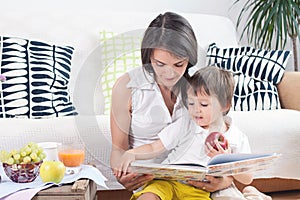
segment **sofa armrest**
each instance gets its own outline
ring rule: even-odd
[[[254,179],[252,183],[250,185],[254,186],[255,187],[262,192],[267,193],[272,192],[287,191],[296,190],[300,190],[300,180],[296,179],[292,179],[276,178],[257,178],[259,179]],[[236,181],[235,180],[235,184],[240,191],[242,191],[242,190],[246,185],[240,183]]]
[[[281,106],[282,108],[289,109],[299,110],[300,112],[300,72],[285,72],[283,77],[281,81],[277,86],[278,89]]]

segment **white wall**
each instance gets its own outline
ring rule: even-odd
[[[104,10],[135,11],[146,11],[163,12],[169,10],[173,11],[188,12],[202,13],[209,14],[215,14],[224,16],[228,16],[228,9],[232,3],[233,0],[152,0],[148,1],[144,0],[25,0],[10,0],[1,2],[1,7],[7,9],[17,9],[21,11],[26,12],[29,6],[35,9],[46,10],[48,11],[51,10],[54,12],[61,10],[79,8],[86,10],[99,10],[99,12]]]
[[[239,11],[246,0],[242,0],[239,4],[233,6],[234,0],[152,0],[148,1],[144,0],[25,0],[10,0],[10,1],[1,1],[1,9],[16,10],[23,12],[29,12],[39,9],[37,10],[48,12],[61,12],[67,9],[70,10],[78,10],[78,8],[83,10],[100,11],[133,11],[148,12],[148,11],[160,13],[167,11],[201,13],[219,15],[229,17],[235,25]],[[293,60],[291,55],[287,68],[287,70],[293,70]],[[239,44],[243,45],[247,45],[247,41],[244,37]],[[300,57],[300,46],[298,43],[298,57]],[[289,43],[286,48],[290,50],[293,48]],[[238,33],[238,37],[241,32],[239,28]]]

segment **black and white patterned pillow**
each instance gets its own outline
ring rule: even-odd
[[[1,64],[0,69],[0,73],[7,77],[7,81],[0,83],[0,118],[26,117],[27,118],[46,118],[72,115],[76,115],[77,113],[70,99],[69,88],[69,83],[71,67],[71,61],[74,48],[67,46],[61,46],[39,41],[35,41],[22,38],[0,36],[0,58]]]
[[[280,82],[284,73],[287,62],[290,55],[290,51],[278,50],[270,50],[256,49],[251,47],[220,48],[214,43],[209,46],[207,53],[207,65],[214,65],[226,70],[233,72],[235,80],[235,88],[232,109],[239,111],[261,110],[280,109],[280,103],[276,85]]]

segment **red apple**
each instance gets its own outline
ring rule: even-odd
[[[218,132],[211,132],[207,137],[205,141],[205,144],[209,143],[214,149],[218,150],[218,149],[215,143],[215,141],[216,139],[224,150],[228,148],[228,141],[222,133]]]

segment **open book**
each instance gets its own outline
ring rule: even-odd
[[[238,174],[243,173],[252,173],[252,172],[265,169],[272,164],[281,154],[273,153],[275,154],[220,154],[212,158],[209,162],[207,166],[198,165],[192,164],[161,164],[149,163],[141,161],[136,161],[131,164],[130,171],[135,173],[142,174],[153,174],[156,179],[181,180],[203,180],[205,177],[205,175],[220,176],[226,176]]]

